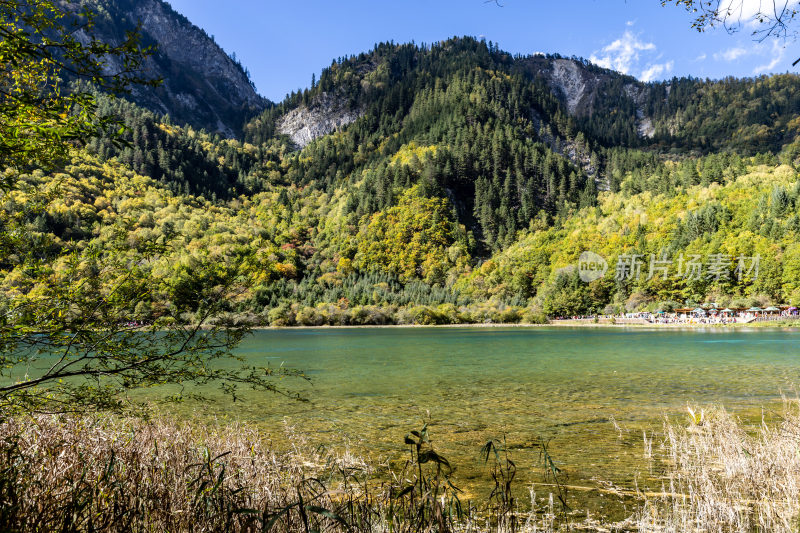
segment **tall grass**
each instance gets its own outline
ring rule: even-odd
[[[664,468],[664,483],[661,494],[647,497],[636,515],[640,531],[665,532],[797,532],[800,527],[800,410],[796,403],[786,401],[775,423],[763,423],[754,429],[719,407],[706,410],[690,409],[688,424],[666,422],[660,450]]]
[[[410,455],[404,466],[396,471],[385,469],[378,475],[369,464],[346,451],[323,451],[308,445],[288,428],[289,451],[277,452],[252,429],[237,425],[211,429],[161,420],[147,421],[97,417],[41,416],[6,420],[0,426],[0,531],[142,531],[197,532],[209,531],[344,532],[515,532],[552,531],[556,520],[552,499],[543,501],[538,513],[520,513],[508,496],[510,487],[508,456],[504,454],[493,471],[509,480],[505,495],[498,495],[498,505],[488,514],[459,499],[459,490],[450,481],[451,464],[435,451],[426,427],[410,433],[405,439]]]
[[[503,440],[491,440],[476,454],[494,487],[486,502],[468,502],[451,480],[452,465],[436,451],[426,427],[410,432],[399,446],[407,447],[408,459],[396,468],[368,463],[346,450],[323,450],[311,446],[290,428],[286,428],[287,451],[279,452],[254,429],[239,425],[211,428],[162,420],[146,421],[93,416],[46,416],[7,419],[0,424],[0,531],[202,532],[206,531],[355,533],[470,532],[523,533],[565,531],[717,532],[787,532],[800,530],[800,407],[788,401],[776,422],[754,427],[744,424],[721,408],[691,411],[688,422],[667,421],[662,435],[644,434],[644,455],[652,460],[651,473],[662,476],[663,486],[658,493],[640,493],[639,505],[620,524],[579,518],[569,512],[567,491],[544,442],[541,448],[542,464],[553,482],[551,493],[532,495],[522,512],[512,486],[518,470]]]

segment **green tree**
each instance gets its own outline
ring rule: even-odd
[[[93,88],[70,90],[62,85],[62,76],[88,81],[105,90],[123,91],[135,83],[152,83],[136,73],[148,52],[138,47],[138,36],[132,32],[121,46],[110,46],[91,37],[92,17],[89,11],[69,12],[49,0],[0,0],[0,141],[0,168],[6,168],[0,186],[0,199],[5,203],[24,197],[33,199],[24,210],[6,209],[0,211],[0,270],[13,290],[0,296],[0,412],[123,409],[128,405],[126,394],[131,389],[167,384],[180,385],[217,383],[235,398],[237,386],[244,384],[260,389],[278,391],[272,369],[214,364],[218,359],[234,357],[231,351],[247,332],[246,327],[220,322],[208,328],[210,319],[219,318],[225,306],[249,280],[245,276],[252,258],[245,254],[230,256],[227,261],[196,261],[190,275],[208,283],[177,285],[169,276],[157,276],[146,266],[165,253],[170,244],[166,236],[143,241],[132,237],[130,224],[120,223],[111,245],[100,248],[71,240],[61,242],[26,230],[26,216],[48,212],[48,205],[58,200],[58,194],[45,194],[34,181],[19,180],[18,168],[53,165],[67,156],[73,146],[86,144],[92,137],[103,134],[116,118],[99,115]],[[170,302],[180,290],[189,305],[183,306]],[[122,67],[108,75],[110,64]],[[278,370],[281,374],[298,375],[291,371]]]
[[[132,259],[124,244],[115,249],[73,251],[48,264],[43,264],[30,255],[23,260],[25,275],[17,280],[15,293],[6,296],[0,317],[0,410],[52,411],[71,410],[125,409],[132,406],[125,395],[132,389],[162,385],[219,385],[223,391],[236,397],[238,385],[246,385],[261,390],[290,393],[277,387],[272,378],[300,374],[292,371],[219,364],[222,358],[235,358],[231,351],[247,332],[247,328],[220,320],[221,310],[249,280],[241,278],[246,268],[243,259],[222,264],[212,261],[195,264],[193,273],[198,279],[214,277],[215,283],[198,284],[192,295],[195,305],[191,307],[160,304],[175,297],[179,280],[155,275],[145,266],[166,251],[163,247],[150,243]],[[187,312],[191,314],[191,324],[185,325]],[[179,399],[184,392],[177,392],[171,398]],[[210,327],[208,322],[215,317],[218,321]]]
[[[588,285],[581,280],[577,269],[559,272],[551,283],[542,289],[542,310],[548,317],[567,317],[589,313],[593,304],[599,304],[603,302],[591,302]]]
[[[51,0],[0,0],[0,117],[0,168],[50,164],[64,156],[72,145],[83,144],[91,138],[115,126],[119,129],[118,122],[112,117],[99,115],[94,92],[85,83],[78,88],[78,82],[88,82],[111,93],[122,93],[132,84],[157,84],[158,80],[148,79],[140,70],[150,50],[140,46],[138,33],[132,31],[120,45],[110,45],[92,37],[93,15],[89,9],[70,11]],[[67,86],[66,79],[72,80],[71,87]]]
[[[800,303],[800,246],[796,243],[792,243],[785,250],[783,256],[782,287],[782,295],[784,301],[796,306]]]

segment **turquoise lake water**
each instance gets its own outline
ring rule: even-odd
[[[782,392],[793,395],[800,376],[800,332],[776,330],[658,330],[597,328],[383,328],[260,330],[244,341],[238,352],[251,364],[302,368],[313,380],[310,385],[289,381],[285,385],[303,393],[311,402],[298,403],[270,394],[246,394],[246,402],[233,404],[222,398],[198,409],[195,416],[237,418],[256,424],[278,440],[286,421],[313,442],[333,446],[349,445],[358,452],[392,461],[405,457],[402,437],[428,420],[436,449],[455,464],[465,483],[480,486],[481,466],[477,460],[479,447],[490,438],[505,436],[524,482],[535,481],[540,473],[537,439],[550,440],[550,451],[572,485],[589,487],[601,480],[628,486],[643,480],[642,430],[658,435],[664,416],[684,417],[687,404],[719,404],[746,417],[760,417],[761,407],[774,408]]]

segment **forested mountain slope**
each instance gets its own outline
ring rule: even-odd
[[[179,306],[188,322],[201,304],[195,297],[215,282],[214,265],[237,264],[242,268],[238,300],[226,303],[232,317],[261,325],[540,320],[542,316],[654,307],[666,302],[759,301],[800,303],[794,276],[800,215],[797,137],[800,79],[792,75],[717,81],[683,79],[647,84],[576,59],[553,56],[514,57],[485,42],[463,37],[429,46],[382,44],[366,54],[334,61],[313,86],[268,109],[247,124],[238,140],[203,132],[124,101],[100,98],[103,111],[124,118],[128,147],[97,138],[59,173],[24,175],[22,183],[59,188],[60,194],[45,199],[22,190],[4,199],[4,215],[18,217],[53,252],[88,246],[115,250],[133,261],[153,243],[166,247],[161,258],[147,265],[174,290],[132,307],[131,316],[144,321],[165,306]],[[615,279],[614,264],[625,254],[711,257],[720,254],[731,257],[727,278]],[[611,266],[606,278],[587,284],[577,279],[574,263],[587,248],[603,255]],[[760,276],[738,276],[734,258],[759,254],[763,260]],[[18,286],[13,262],[2,263],[4,297],[33,289]]]
[[[255,145],[285,135],[298,147],[304,146],[301,156],[290,160],[286,178],[295,183],[312,183],[325,189],[346,186],[358,190],[349,207],[361,216],[392,204],[393,191],[421,180],[431,193],[448,197],[456,207],[458,219],[487,250],[504,246],[516,232],[573,206],[592,205],[597,189],[616,189],[625,171],[657,171],[660,162],[710,153],[749,155],[765,152],[775,153],[797,136],[800,80],[793,75],[713,82],[685,79],[649,85],[579,60],[553,56],[513,57],[490,44],[463,37],[427,46],[381,44],[368,54],[336,60],[313,87],[273,108],[246,126],[245,139]],[[399,149],[412,143],[416,146],[419,174],[410,176],[391,162]]]

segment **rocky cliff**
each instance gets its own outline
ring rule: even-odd
[[[277,130],[282,134],[288,135],[298,147],[303,148],[315,139],[333,132],[338,128],[343,127],[353,122],[360,116],[360,112],[349,109],[343,99],[327,93],[321,93],[308,107],[302,106],[291,111],[277,121]]]
[[[655,132],[651,118],[645,115],[644,104],[648,96],[649,86],[633,78],[574,59],[536,55],[524,60],[524,68],[531,76],[543,78],[554,92],[562,101],[570,114],[577,117],[586,117],[598,112],[598,107],[607,107],[608,100],[625,99],[634,107],[638,134],[642,137],[652,138]],[[597,106],[602,100],[603,106]]]
[[[204,31],[176,12],[164,0],[85,0],[98,14],[95,31],[98,37],[111,42],[119,42],[126,32],[141,24],[142,43],[156,45],[158,51],[146,64],[147,74],[164,79],[163,85],[157,89],[135,89],[131,98],[137,103],[159,113],[168,114],[174,121],[232,136],[240,131],[245,121],[265,108],[270,103],[257,94],[244,68],[230,57]]]

